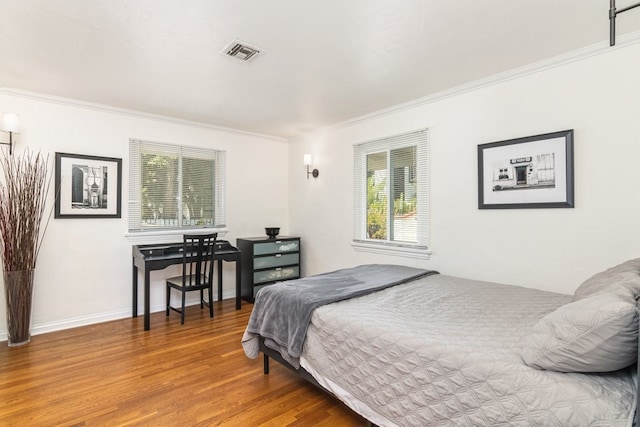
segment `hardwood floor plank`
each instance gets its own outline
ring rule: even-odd
[[[180,325],[179,315],[165,316],[164,312],[151,314],[151,331],[143,331],[143,318],[126,319],[34,336],[30,345],[9,349],[5,343],[0,343],[0,425],[17,426],[243,426],[364,426],[367,422],[338,401],[273,361],[270,375],[262,374],[262,357],[252,361],[245,356],[240,343],[252,306],[244,302],[241,310],[235,311],[235,300],[216,302],[214,319],[209,318],[208,311],[193,307],[188,308],[184,325]]]

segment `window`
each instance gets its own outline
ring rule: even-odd
[[[225,226],[225,152],[135,140],[130,140],[129,226],[129,231],[141,231],[198,228],[221,228]]]
[[[354,198],[355,202],[354,229],[354,246],[359,247],[379,248],[383,247],[387,250],[417,254],[427,254],[427,242],[428,198],[429,194],[428,183],[428,130],[424,130],[354,145]]]

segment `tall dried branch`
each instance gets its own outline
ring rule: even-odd
[[[48,157],[43,157],[39,152],[35,154],[27,149],[22,155],[8,155],[5,151],[1,163],[4,174],[4,182],[0,182],[0,237],[2,241],[0,247],[0,253],[5,271],[21,271],[35,268],[36,262],[46,225],[41,234],[41,226],[45,213],[45,205],[51,179],[47,172]]]

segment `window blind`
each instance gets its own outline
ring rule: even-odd
[[[391,246],[422,248],[428,248],[429,172],[429,142],[427,129],[421,130],[354,145],[354,242],[363,242]]]
[[[131,139],[130,144],[129,223],[129,231],[136,231],[199,228],[220,228],[225,226],[226,153],[222,151],[175,145]]]

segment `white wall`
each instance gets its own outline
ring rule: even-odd
[[[129,138],[227,150],[227,213],[228,235],[219,237],[235,243],[236,237],[263,235],[265,226],[282,226],[285,234],[288,221],[288,174],[286,170],[288,159],[288,144],[282,140],[201,126],[94,106],[66,103],[32,94],[3,90],[0,94],[0,111],[16,112],[21,115],[22,131],[17,137],[17,153],[26,147],[49,154],[53,171],[54,152],[62,152],[123,158],[122,219],[51,219],[37,263],[33,312],[33,334],[106,320],[130,316],[132,299],[131,284],[131,246],[135,241],[127,238],[128,162]],[[151,272],[151,311],[163,310],[164,302],[164,276],[178,273],[178,266],[159,272]],[[234,263],[224,263],[224,296],[233,297],[235,288]],[[6,339],[5,306],[3,293],[0,299],[0,339]],[[142,313],[142,277],[140,277],[139,313]],[[54,197],[52,184],[50,200]]]
[[[514,284],[571,294],[588,275],[640,254],[640,100],[640,43],[624,47],[602,49],[579,60],[531,73],[439,100],[416,102],[414,106],[374,115],[299,138],[291,143],[290,153],[291,226],[291,232],[303,237],[305,275],[370,262],[400,263],[439,270],[443,274]],[[428,261],[358,252],[352,250],[352,144],[417,129],[430,128],[431,151],[430,246],[434,253]],[[557,131],[574,128],[575,152],[575,209],[557,209],[478,210],[477,205],[477,145],[492,142]],[[318,179],[306,180],[302,159],[304,153],[312,153],[320,175]]]
[[[55,151],[123,158],[123,219],[52,219],[40,254],[36,276],[33,321],[34,334],[131,315],[131,239],[127,239],[128,139],[133,138],[227,150],[227,213],[229,233],[222,237],[234,242],[236,237],[263,235],[263,226],[282,226],[281,233],[303,237],[303,274],[308,275],[362,263],[391,262],[436,269],[446,274],[515,284],[570,293],[590,274],[639,254],[640,172],[636,162],[640,159],[640,44],[606,50],[600,54],[433,102],[415,102],[415,106],[358,120],[300,138],[289,144],[280,140],[89,106],[62,102],[29,94],[0,90],[0,110],[21,114],[23,132],[17,137],[18,153],[26,147],[54,155]],[[430,244],[433,254],[428,261],[357,252],[352,249],[352,144],[424,127],[430,128],[432,154]],[[477,144],[566,129],[575,129],[576,209],[477,210]],[[154,312],[163,308],[163,278],[173,271],[152,272],[152,305]],[[311,152],[321,176],[307,180],[302,154]],[[232,297],[234,284],[233,264],[225,264],[225,297]],[[5,338],[4,294],[0,298],[0,340]]]

